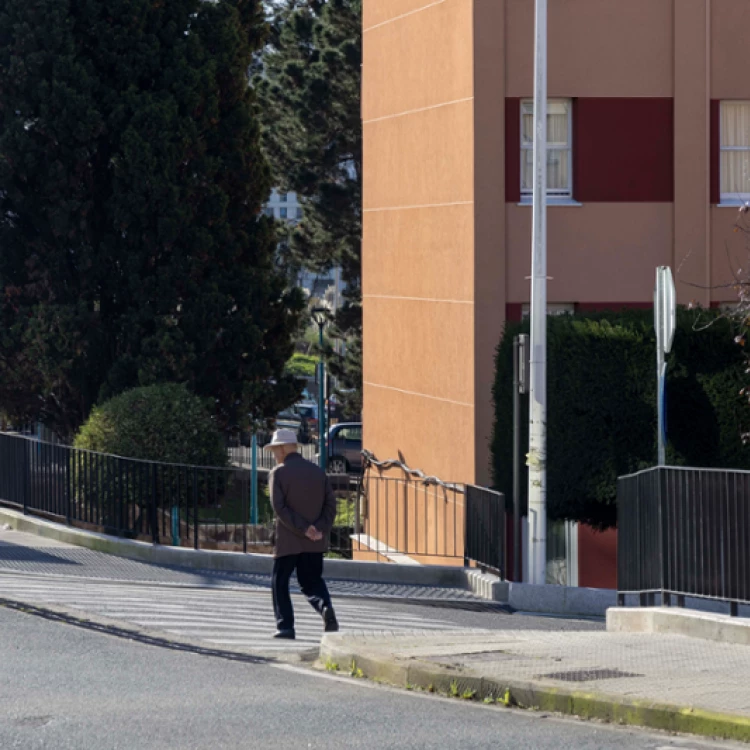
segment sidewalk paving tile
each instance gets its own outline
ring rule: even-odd
[[[601,632],[560,632],[508,630],[500,633],[496,631],[448,633],[438,636],[423,634],[418,637],[373,635],[345,639],[346,646],[357,653],[373,655],[399,662],[420,662],[450,669],[466,676],[481,677],[497,681],[522,681],[555,688],[601,693],[626,699],[678,704],[723,713],[732,713],[750,717],[750,647],[719,643],[675,635],[653,634],[625,634]]]

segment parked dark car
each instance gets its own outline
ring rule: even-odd
[[[331,473],[339,474],[356,473],[362,471],[362,423],[340,423],[331,427],[328,432],[328,468]]]

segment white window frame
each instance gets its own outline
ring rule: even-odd
[[[740,100],[723,100],[720,102],[719,139],[719,179],[720,191],[723,179],[723,175],[721,169],[722,157],[722,153],[727,152],[750,152],[750,146],[726,146],[722,143],[721,139],[723,131],[724,104],[746,104],[750,107],[750,100]],[[744,193],[728,193],[720,192],[720,205],[726,205],[735,206],[750,201],[750,192]]]
[[[548,105],[555,103],[563,103],[567,105],[568,111],[568,185],[564,190],[547,188],[547,203],[555,202],[568,203],[573,202],[573,105],[572,98],[557,98],[548,100]],[[525,143],[523,137],[523,119],[525,114],[533,114],[533,99],[521,100],[520,113],[520,152],[519,156],[521,169],[520,174],[520,194],[522,203],[531,203],[533,190],[523,188],[523,177],[525,162],[524,156],[526,151],[533,150],[533,143]],[[547,143],[547,151],[562,151],[566,149],[558,146],[551,146]]]

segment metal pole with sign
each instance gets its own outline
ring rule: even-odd
[[[522,582],[523,576],[520,560],[520,477],[521,470],[520,459],[520,427],[521,395],[528,393],[529,381],[529,335],[523,334],[514,337],[513,344],[514,359],[513,364],[513,576],[515,581]]]
[[[666,462],[666,377],[667,365],[665,357],[671,350],[676,328],[676,293],[671,269],[665,265],[656,269],[656,284],[654,296],[654,321],[657,343],[657,402],[658,424],[658,466],[664,466]]]

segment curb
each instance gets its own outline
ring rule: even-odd
[[[504,706],[544,711],[619,724],[708,737],[750,742],[750,717],[712,712],[689,706],[628,699],[603,693],[574,691],[531,682],[459,674],[453,670],[413,658],[404,659],[372,649],[357,646],[356,637],[324,635],[321,645],[319,660],[324,664],[333,662],[342,667],[360,670],[362,676],[403,688],[420,688],[433,692],[458,695],[471,692],[473,700],[483,700],[490,697]]]
[[[607,632],[638,633],[661,633],[679,635],[735,645],[750,646],[750,621],[744,618],[712,613],[662,607],[625,608],[620,607],[608,609],[606,619]]]
[[[0,524],[6,523],[18,531],[33,534],[95,551],[144,562],[204,570],[272,575],[273,559],[270,555],[203,550],[157,545],[147,542],[118,538],[95,532],[91,532],[26,515],[18,511],[0,507]],[[452,566],[417,566],[331,559],[325,559],[326,577],[345,581],[459,588],[463,590],[470,590],[466,568]]]

